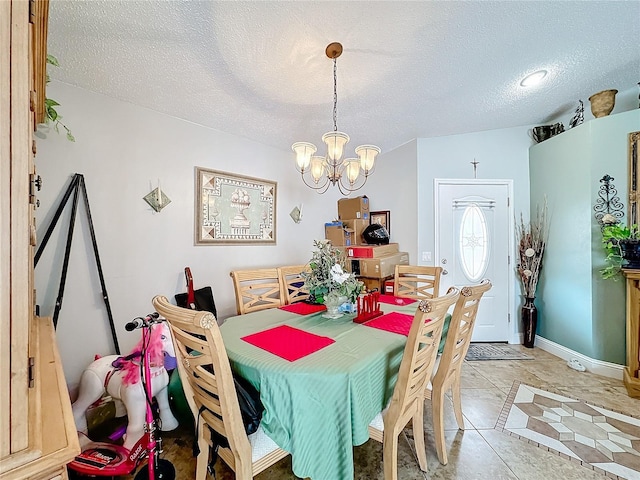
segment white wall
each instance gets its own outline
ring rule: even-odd
[[[122,353],[127,353],[138,339],[138,334],[125,332],[123,325],[136,316],[152,312],[151,298],[161,293],[172,299],[174,294],[185,291],[183,267],[191,266],[196,288],[212,285],[220,319],[235,314],[235,299],[229,272],[236,269],[304,263],[310,259],[313,239],[324,237],[324,223],[337,215],[336,201],[341,196],[333,190],[320,196],[302,184],[294,166],[293,153],[272,148],[57,82],[48,85],[48,95],[60,103],[59,112],[76,137],[76,143],[68,142],[64,135],[51,132],[38,141],[37,169],[44,182],[37,213],[38,236],[40,240],[74,173],[84,174],[107,289]],[[204,167],[277,181],[277,245],[247,246],[194,246],[194,166]],[[84,211],[79,207],[63,304],[58,324],[58,340],[68,383],[74,384],[95,355],[114,353]],[[43,315],[52,315],[60,279],[67,227],[69,223],[70,201],[36,269],[37,302]],[[141,197],[157,186],[158,178],[171,203],[160,213],[154,212]],[[304,203],[303,221],[296,225],[287,214],[298,203]]]
[[[324,237],[323,225],[337,216],[336,201],[341,196],[336,189],[319,196],[303,185],[293,165],[293,153],[276,149],[54,81],[48,86],[48,95],[63,105],[58,109],[77,139],[76,143],[68,142],[63,134],[50,133],[38,141],[37,167],[45,186],[39,194],[38,235],[41,239],[73,173],[82,173],[85,177],[106,284],[122,352],[126,354],[137,340],[137,334],[124,332],[124,324],[134,317],[152,311],[151,298],[158,293],[171,297],[185,290],[183,268],[190,265],[197,287],[211,285],[221,320],[235,313],[235,299],[229,272],[235,269],[303,263],[310,258],[313,239]],[[532,144],[526,126],[508,129],[412,141],[379,157],[376,170],[359,194],[369,195],[372,210],[391,210],[391,239],[410,253],[411,263],[421,264],[420,251],[434,251],[433,224],[433,178],[473,178],[471,160],[478,159],[478,178],[509,178],[514,180],[515,212],[529,213],[528,147]],[[205,167],[278,181],[276,246],[193,246],[194,166]],[[79,209],[63,305],[59,320],[58,338],[68,383],[73,384],[94,355],[114,353],[83,208]],[[70,202],[36,269],[37,300],[43,316],[52,314],[59,284]],[[153,211],[142,199],[159,181],[172,202],[160,214]],[[304,203],[303,221],[296,226],[287,214],[298,203]]]
[[[434,261],[423,263],[421,252],[431,252],[433,259],[435,252],[434,217],[434,178],[457,179],[474,179],[472,161],[477,160],[477,179],[512,179],[514,187],[514,209],[517,217],[522,211],[526,222],[529,217],[529,182],[528,149],[533,143],[529,134],[530,126],[511,128],[418,140],[417,151],[418,203],[418,264],[438,264]],[[514,322],[512,342],[518,341],[519,322]],[[516,309],[519,304],[517,297],[515,303],[511,308],[511,319],[519,318]],[[520,291],[514,274],[512,281],[516,294]]]
[[[416,148],[417,141],[413,140],[389,152],[381,154],[378,158],[374,173],[367,183],[365,188],[370,200],[371,211],[390,210],[390,240],[399,244],[399,250],[409,252],[410,263],[417,264],[418,229],[416,211],[418,190],[417,177]]]

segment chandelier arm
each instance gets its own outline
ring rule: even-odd
[[[309,183],[307,181],[304,173],[301,173],[301,177],[303,181],[304,184],[308,187],[315,190],[321,190],[324,188],[326,189],[322,192],[318,192],[320,193],[324,193],[327,189],[330,182],[328,177],[325,177],[325,182],[320,186],[316,186]]]
[[[341,179],[337,181],[337,185],[339,189],[340,192],[344,195],[348,195],[353,192],[360,190],[366,184],[367,180],[367,176],[363,177],[364,180],[360,186],[354,188],[350,188],[343,184],[342,180]]]

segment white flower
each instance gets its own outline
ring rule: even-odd
[[[525,256],[528,257],[533,257],[535,254],[535,250],[532,248],[528,248],[525,252]]]
[[[335,264],[331,269],[331,273],[333,281],[341,285],[347,280],[350,278],[351,274],[343,272],[341,265],[337,264]]]
[[[527,270],[523,270],[523,272],[522,272],[525,277],[531,277],[532,275],[532,274],[531,270],[525,269]]]
[[[618,221],[612,214],[608,213],[604,214],[601,220],[602,223],[606,225],[610,225],[618,223]]]

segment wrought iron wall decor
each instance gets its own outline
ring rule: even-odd
[[[619,199],[616,187],[613,183],[614,178],[607,174],[600,179],[601,185],[598,192],[598,198],[593,208],[595,212],[595,218],[601,226],[609,225],[619,223],[624,214],[624,205]]]

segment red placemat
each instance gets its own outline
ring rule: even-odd
[[[280,307],[279,308],[286,311],[302,315],[306,315],[326,310],[326,306],[321,304],[311,304],[303,302],[299,302],[288,305]]]
[[[398,297],[391,295],[387,295],[381,294],[379,297],[379,302],[389,304],[396,305],[400,305],[402,306],[411,304],[416,302],[416,300],[408,298]]]
[[[408,337],[414,315],[400,313],[398,312],[392,312],[376,318],[363,324],[363,325],[403,335]]]
[[[241,339],[251,344],[289,361],[294,361],[317,351],[335,342],[332,338],[317,335],[286,325],[282,325],[267,330],[243,337]]]

